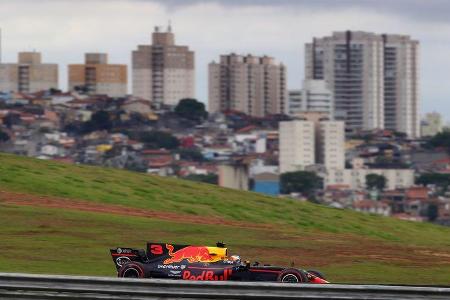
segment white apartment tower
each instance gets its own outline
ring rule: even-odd
[[[164,33],[161,28],[155,26],[155,31],[152,35],[152,45],[139,45],[137,50],[132,52],[132,69],[133,95],[150,101],[156,104],[162,104],[174,106],[183,98],[195,98],[194,52],[189,50],[188,46],[179,46],[175,45],[175,38],[170,25]]]
[[[52,64],[42,63],[41,58],[41,53],[37,52],[20,52],[18,55],[18,63],[4,63],[0,64],[0,91],[11,92],[16,92],[31,93],[39,91],[46,90],[53,88],[58,89],[58,64]]]
[[[431,112],[433,113],[428,113],[426,114],[421,122],[421,136],[433,136],[442,131],[443,129],[443,125],[442,118],[441,114],[440,114],[436,112]]]
[[[345,121],[347,131],[379,129],[383,128],[403,132],[412,138],[420,136],[419,128],[418,61],[418,54],[419,42],[405,35],[377,34],[358,31],[348,31],[344,32],[334,32],[332,36],[320,38],[314,38],[312,43],[305,44],[305,79],[323,79],[333,94],[335,119]]]
[[[234,110],[242,112],[255,117],[263,117],[267,115],[285,113],[285,106],[287,101],[286,78],[286,67],[282,64],[275,63],[275,60],[271,57],[266,56],[260,57],[249,55],[245,56],[234,54],[228,55],[221,55],[219,63],[213,62],[209,64],[209,105],[208,110],[211,112],[217,112],[229,110]]]
[[[279,159],[280,173],[302,170],[311,165],[318,164],[324,165],[326,169],[344,169],[345,165],[345,137],[344,122],[340,121],[329,121],[326,113],[309,112],[302,114],[302,120],[297,120],[280,122],[279,133]]]
[[[384,98],[385,120],[385,128],[388,129],[406,133],[410,137],[415,138],[420,137],[419,88],[418,58],[419,56],[419,42],[405,35],[390,35],[382,34],[384,53]]]
[[[289,94],[288,101],[288,114],[294,116],[306,112],[324,112],[328,114],[330,118],[334,118],[334,110],[333,106],[334,104],[333,97],[331,92],[328,88],[324,80],[317,80],[312,79],[308,80],[304,80],[303,84],[303,88],[300,90],[291,90],[287,93]]]
[[[320,121],[318,124],[319,129],[317,133],[318,137],[315,141],[318,141],[317,145],[318,151],[318,163],[324,165],[328,169],[345,169],[345,128],[344,122],[340,121]]]
[[[280,173],[292,172],[295,171],[302,170],[307,166],[315,164],[315,127],[313,122],[300,120],[296,120],[294,121],[285,121],[279,123],[279,165]]]

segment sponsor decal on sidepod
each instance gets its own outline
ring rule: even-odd
[[[214,271],[202,271],[200,275],[193,275],[189,270],[183,271],[182,279],[187,280],[211,281],[224,281],[228,280],[232,273],[232,269],[225,269],[222,274],[223,275],[216,275],[215,276]]]
[[[189,263],[200,262],[210,262],[212,259],[207,247],[192,246],[188,246],[181,249],[177,251],[173,252],[174,248],[172,245],[166,244],[166,248],[170,251],[167,253],[172,257],[167,259],[162,263],[166,264],[170,264],[180,262],[185,259],[187,259]]]

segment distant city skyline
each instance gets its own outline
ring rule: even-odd
[[[166,25],[171,20],[178,44],[189,46],[196,54],[196,93],[199,100],[207,104],[208,86],[208,64],[221,55],[233,52],[239,54],[270,55],[287,66],[288,89],[300,89],[304,76],[304,44],[310,42],[313,36],[329,36],[333,31],[360,30],[382,33],[406,34],[420,41],[421,115],[433,111],[441,112],[446,120],[450,121],[450,89],[448,71],[450,67],[450,21],[446,18],[450,13],[450,2],[437,0],[424,2],[411,0],[383,1],[296,1],[289,0],[271,1],[212,1],[192,0],[188,1],[124,0],[99,0],[89,1],[47,0],[38,2],[30,0],[0,1],[0,27],[2,31],[2,62],[15,62],[18,52],[34,50],[41,52],[44,61],[60,64],[60,88],[67,90],[67,65],[82,61],[85,52],[97,52],[108,53],[110,60],[115,63],[128,65],[129,76],[131,76],[131,51],[139,44],[146,44],[150,39],[154,26]]]

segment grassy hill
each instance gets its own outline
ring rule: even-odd
[[[254,193],[231,190],[211,185],[105,168],[71,165],[0,154],[0,250],[0,272],[19,272],[115,276],[115,270],[108,252],[110,247],[123,246],[144,247],[147,240],[180,243],[213,244],[217,241],[226,241],[232,253],[238,253],[245,259],[288,265],[293,261],[297,267],[311,267],[324,271],[329,279],[335,282],[372,283],[450,284],[450,229],[429,224],[402,221],[286,199],[273,198]]]

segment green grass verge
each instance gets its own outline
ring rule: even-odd
[[[0,256],[0,271],[44,273],[100,275],[114,275],[114,269],[108,253],[109,247],[123,246],[144,247],[147,240],[183,243],[211,244],[218,240],[227,242],[233,252],[237,252],[245,258],[262,260],[270,263],[289,264],[293,258],[298,266],[313,267],[324,271],[336,282],[449,284],[450,272],[450,229],[425,223],[415,223],[331,208],[292,200],[273,198],[254,193],[225,189],[211,185],[103,168],[62,164],[4,154],[0,154],[0,190],[14,191],[29,194],[53,196],[111,204],[213,218],[219,216],[227,219],[257,224],[271,224],[272,228],[251,229],[220,225],[189,224],[145,218],[47,208],[27,207],[0,204],[0,248],[4,250]]]

